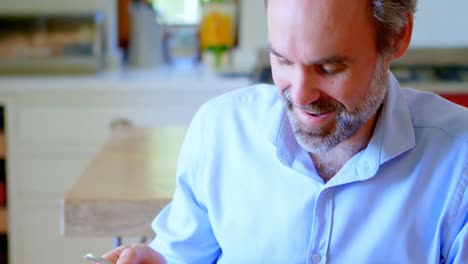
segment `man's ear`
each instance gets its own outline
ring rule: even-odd
[[[407,15],[407,22],[402,28],[399,34],[396,35],[393,40],[393,44],[394,50],[392,54],[393,59],[397,59],[403,56],[407,50],[411,41],[412,34],[413,28],[413,22],[414,18],[413,14],[409,13]]]

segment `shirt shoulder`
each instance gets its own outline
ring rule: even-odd
[[[260,119],[269,113],[274,104],[278,102],[279,98],[277,90],[274,85],[262,84],[258,84],[249,86],[231,91],[215,97],[211,99],[202,105],[199,112],[206,117],[211,118],[221,118],[225,121],[230,118],[235,117],[241,117],[244,122],[248,119]]]
[[[468,109],[464,107],[451,102],[436,94],[431,92],[421,91],[406,88],[402,88],[403,95],[407,101],[411,114],[414,127],[424,129],[437,129],[449,136],[468,144]]]

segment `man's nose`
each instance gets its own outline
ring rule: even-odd
[[[313,71],[310,67],[302,67],[296,71],[290,90],[291,99],[294,104],[298,106],[304,106],[309,104],[319,99],[321,95],[321,91],[318,86],[319,82],[317,73]]]

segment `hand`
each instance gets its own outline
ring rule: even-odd
[[[135,244],[133,245],[124,245],[117,248],[111,251],[105,253],[102,257],[116,264],[166,264],[164,257],[154,250],[145,244]]]

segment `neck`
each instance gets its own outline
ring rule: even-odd
[[[372,136],[379,111],[380,112],[380,108],[362,128],[357,131],[353,136],[336,146],[328,152],[320,153],[309,153],[319,176],[326,182],[327,182],[336,175],[341,168],[355,155],[363,149],[366,148]]]

